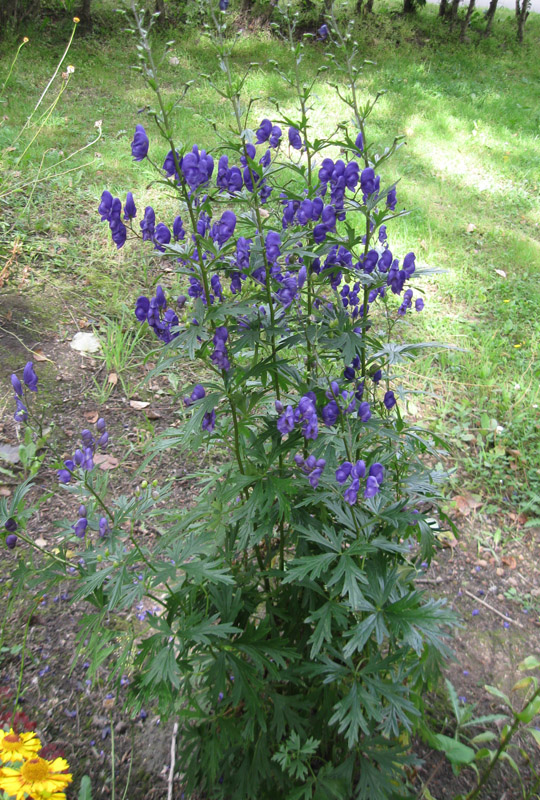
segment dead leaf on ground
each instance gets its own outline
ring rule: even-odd
[[[153,409],[147,409],[149,410],[145,412],[148,419],[153,420],[161,419],[161,414],[157,411]]]
[[[449,530],[442,531],[436,531],[436,537],[440,542],[443,547],[452,548],[452,549],[456,547],[458,543],[458,541],[453,533]]]
[[[142,410],[148,408],[150,404],[151,403],[146,401],[130,400],[129,405],[136,410]]]
[[[5,497],[7,497],[11,496],[12,491],[11,490],[8,486],[0,486],[0,496]]]
[[[108,470],[113,469],[119,466],[119,460],[113,456],[109,454],[105,453],[99,453],[94,456],[94,463],[99,466],[100,469],[104,470]]]
[[[466,229],[467,233],[471,233],[475,231],[477,226],[472,223],[469,223]]]
[[[35,544],[39,547],[43,547],[42,548],[47,546],[47,542],[44,538],[40,537],[35,540]]]
[[[517,568],[517,562],[515,557],[511,556],[505,556],[501,558],[502,562],[502,563],[509,567],[509,568],[513,570]]]
[[[111,372],[108,376],[108,383],[114,386],[116,386],[118,382],[118,377],[116,373],[115,372]]]
[[[462,515],[466,516],[483,504],[482,501],[477,497],[465,491],[464,493],[453,497],[453,501],[455,504],[457,509]]]
[[[84,412],[83,416],[84,416],[87,421],[91,424],[92,424],[96,423],[99,417],[99,412],[97,411],[90,411],[88,412]]]
[[[500,269],[495,269],[496,275],[497,273],[500,277],[505,278],[507,277],[507,275],[505,271]]]
[[[39,362],[45,361],[49,361],[49,358],[46,356],[41,348],[37,348],[33,350],[33,355],[36,361]]]

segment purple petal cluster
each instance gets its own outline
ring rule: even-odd
[[[103,418],[99,418],[96,424],[97,433],[95,438],[90,430],[84,429],[81,433],[81,447],[77,448],[74,453],[72,458],[64,461],[64,468],[57,470],[57,475],[60,483],[66,484],[70,483],[76,469],[82,469],[86,471],[91,471],[94,467],[94,456],[97,448],[105,449],[109,440],[109,435],[106,429],[106,423]],[[81,516],[86,518],[86,513]]]
[[[256,132],[256,144],[262,144],[268,142],[272,148],[276,148],[279,146],[282,134],[281,128],[277,125],[273,125],[271,121],[265,118],[261,122]]]
[[[15,395],[16,410],[14,416],[15,421],[19,423],[23,423],[27,421],[28,417],[28,408],[24,401],[23,392],[23,386],[20,380],[14,372],[11,376],[11,382]],[[23,370],[23,380],[25,387],[28,391],[34,392],[38,392],[38,378],[33,367],[33,362],[27,362]]]
[[[5,521],[4,527],[8,534],[6,537],[5,542],[8,549],[14,549],[16,545],[18,537],[15,532],[18,528],[17,522],[14,518],[10,517]]]
[[[363,202],[366,203],[368,198],[372,195],[377,195],[380,187],[380,177],[375,175],[373,168],[367,167],[362,172],[360,176],[360,184],[363,195]]]
[[[356,503],[360,489],[360,481],[366,477],[366,463],[362,460],[358,460],[354,465],[348,461],[343,462],[336,470],[336,480],[341,485],[345,485],[350,478],[350,483],[344,493],[344,500],[352,506]],[[384,477],[384,469],[380,463],[377,462],[371,465],[366,482],[364,493],[364,498],[370,498],[375,496],[380,490]]]
[[[218,369],[228,371],[231,367],[228,355],[226,344],[229,335],[226,327],[221,326],[216,328],[213,340],[214,346],[214,350],[210,357],[211,360]]]
[[[98,213],[100,213],[102,221],[108,221],[113,241],[119,250],[124,245],[127,237],[127,229],[121,219],[122,205],[119,198],[114,198],[109,191],[105,190],[102,194],[100,203],[98,209]],[[128,210],[136,212],[132,195]]]
[[[216,184],[221,191],[233,194],[241,190],[243,185],[242,173],[239,167],[233,166],[229,168],[228,163],[228,157],[224,155],[219,158]]]
[[[342,220],[345,219],[344,205],[345,189],[355,191],[358,184],[360,167],[357,162],[351,161],[346,164],[343,160],[339,159],[335,162],[329,158],[325,158],[322,163],[319,172],[319,179],[320,183],[319,192],[323,197],[326,193],[329,184],[331,191],[331,201],[338,213],[338,219]]]
[[[291,404],[286,407],[279,401],[276,401],[276,409],[280,415],[277,422],[278,431],[284,436],[293,431],[297,424],[302,424],[302,433],[305,438],[315,440],[318,435],[318,422],[316,404],[316,395],[311,391],[302,396],[295,410]]]
[[[198,146],[194,145],[191,152],[186,154],[183,158],[181,164],[181,170],[188,186],[193,191],[208,183],[212,175],[214,168],[214,162],[212,157],[203,150],[199,151]]]
[[[301,454],[296,454],[294,457],[294,461],[308,477],[309,482],[312,488],[317,488],[326,464],[326,460],[322,458],[318,459],[313,455],[308,456],[305,460]]]
[[[149,299],[145,296],[139,296],[136,302],[135,315],[140,323],[148,322],[149,326],[153,329],[156,336],[162,341],[167,344],[178,335],[177,331],[173,332],[173,328],[179,325],[179,321],[177,316],[172,308],[168,308],[165,295],[162,287],[158,284],[155,296]]]

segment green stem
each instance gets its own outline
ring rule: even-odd
[[[21,693],[21,689],[24,669],[25,658],[27,637],[31,619],[41,599],[41,596],[34,604],[27,621],[24,632],[21,656],[21,661],[17,689],[14,704],[11,722],[11,728],[12,728],[16,711],[16,707]]]

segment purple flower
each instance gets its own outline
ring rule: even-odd
[[[124,208],[124,220],[130,220],[136,217],[136,208],[132,192],[128,191]]]
[[[33,368],[33,362],[27,362],[23,371],[23,379],[26,386],[30,391],[37,392],[37,387],[38,379],[36,374]]]
[[[262,144],[267,142],[271,135],[273,127],[271,121],[265,118],[261,122],[256,132],[256,144]]]
[[[186,235],[182,220],[180,216],[176,216],[173,225],[173,236],[174,240],[183,240]]]
[[[368,476],[366,483],[366,487],[364,493],[364,498],[371,498],[375,496],[380,490],[379,484],[374,476]]]
[[[77,523],[73,526],[74,534],[79,538],[84,538],[88,522],[86,518],[80,518]]]
[[[193,145],[192,152],[186,154],[182,160],[181,169],[186,181],[192,190],[196,189],[200,186],[206,184],[210,179],[212,175],[214,167],[214,162],[212,157],[207,154],[205,150],[199,151],[197,145]]]
[[[191,406],[195,402],[204,398],[206,394],[205,390],[203,386],[198,383],[194,388],[190,396],[184,398],[184,405],[187,407]]]
[[[280,255],[280,250],[281,238],[279,234],[275,232],[271,231],[266,236],[265,244],[267,257],[270,262],[276,262]]]
[[[223,214],[217,226],[216,237],[218,244],[222,246],[231,238],[234,232],[236,224],[236,215],[231,211],[227,210]]]
[[[113,242],[115,243],[118,249],[122,248],[125,243],[127,236],[127,231],[126,227],[122,221],[118,218],[119,219],[111,219],[109,225]]]
[[[369,473],[369,477],[374,477],[379,485],[381,485],[383,481],[384,477],[384,468],[379,462],[375,462],[370,466]]]
[[[154,209],[150,206],[146,206],[144,214],[142,221],[140,222],[140,226],[143,236],[143,240],[145,241],[149,240],[150,242],[153,238],[155,229],[155,214]]]
[[[385,241],[387,237],[387,226],[385,225],[381,225],[379,231],[379,240],[381,243]]]
[[[395,396],[393,391],[390,390],[385,393],[383,401],[386,408],[389,410],[396,404],[396,401]]]
[[[144,128],[142,125],[138,124],[137,123],[133,140],[131,144],[131,148],[133,160],[138,161],[142,161],[147,155],[149,147],[149,140]]]
[[[16,397],[16,411],[14,415],[14,420],[18,423],[22,423],[27,421],[28,417],[28,412],[27,408],[19,397]]]
[[[99,535],[102,539],[106,536],[109,531],[108,521],[106,517],[105,518],[104,516],[100,518],[99,523]]]
[[[369,403],[366,401],[362,401],[358,409],[358,418],[363,422],[367,422],[371,417],[371,412]]]
[[[14,534],[9,534],[6,538],[6,546],[10,549],[14,549],[16,545],[18,537]]]
[[[394,210],[396,206],[397,202],[397,197],[396,188],[394,187],[387,193],[386,205],[390,210]]]
[[[342,485],[346,482],[351,473],[352,468],[353,466],[351,462],[346,461],[341,465],[339,466],[335,473],[337,482]]]
[[[4,527],[9,533],[12,533],[16,531],[18,527],[16,520],[11,517],[6,520]]]
[[[174,175],[178,176],[176,172],[175,157],[176,154],[176,161],[181,169],[182,163],[182,159],[179,153],[173,154],[172,150],[168,152],[163,165],[163,169],[169,177]]]
[[[216,416],[215,409],[213,409],[209,412],[205,412],[202,423],[202,429],[207,431],[210,433],[214,430],[216,421]]]
[[[327,40],[329,33],[327,24],[323,24],[318,30],[318,36],[317,38],[321,41],[326,41],[326,38]]]
[[[347,489],[344,493],[344,497],[345,501],[351,505],[353,505],[356,503],[359,490],[359,480],[355,479]]]
[[[299,131],[295,128],[291,126],[289,129],[288,134],[290,146],[294,149],[299,150],[302,148],[302,142],[301,137]]]
[[[403,263],[403,270],[409,279],[415,271],[415,255],[412,251],[405,256]]]
[[[281,434],[283,436],[293,431],[295,423],[294,418],[294,411],[292,406],[288,405],[282,415],[278,418],[277,425],[278,430]]]
[[[340,411],[337,401],[333,400],[323,407],[321,415],[326,426],[330,426],[334,425],[339,417]]]
[[[360,178],[361,190],[362,188],[364,204],[367,200],[368,196],[375,194],[378,191],[380,183],[380,178],[375,176],[374,168],[368,167],[362,171]]]
[[[271,136],[270,134],[269,143],[272,148],[276,148],[279,146],[282,134],[282,130],[278,125],[272,127]]]
[[[420,297],[415,300],[415,308],[417,312],[421,312],[423,310],[424,306],[424,302],[423,298]]]
[[[154,239],[155,243],[155,249],[165,253],[165,245],[169,244],[171,239],[171,233],[169,229],[165,224],[160,222],[157,225],[155,229]]]
[[[102,192],[100,203],[98,207],[98,212],[101,216],[101,221],[109,220],[111,213],[113,201],[113,195],[108,191],[106,190]]]
[[[473,609],[472,614],[472,616],[476,616],[480,613],[478,609]]]
[[[230,0],[219,0],[219,7],[222,12],[224,12],[228,10]]]
[[[11,383],[14,390],[16,394],[17,395],[22,398],[23,394],[22,384],[16,374],[12,374],[11,377]]]
[[[362,132],[359,132],[355,141],[355,145],[359,152],[362,152],[364,148]]]

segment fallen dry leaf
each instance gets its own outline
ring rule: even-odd
[[[155,420],[160,419],[162,415],[158,412],[157,411],[152,409],[147,409],[149,410],[144,413],[146,413],[146,417],[151,420]]]
[[[462,515],[467,516],[470,512],[476,510],[483,502],[473,495],[467,492],[465,492],[461,495],[454,496],[453,500],[457,509]]]
[[[131,400],[130,399],[129,404],[129,405],[136,410],[142,410],[146,408],[150,405],[150,402],[145,401]]]
[[[87,421],[92,424],[96,423],[99,417],[99,412],[97,411],[93,411],[89,412],[84,412],[83,416],[84,416]]]
[[[112,372],[108,374],[108,383],[114,386],[116,386],[118,382],[118,377],[116,373]]]
[[[116,468],[119,464],[119,460],[113,456],[109,454],[103,453],[99,453],[94,456],[94,463],[99,466],[100,469],[104,470],[108,470]]]
[[[502,563],[509,567],[510,569],[514,570],[517,566],[517,562],[515,557],[511,556],[505,556],[501,558],[502,562]]]
[[[6,486],[0,486],[0,496],[7,497],[9,497],[12,493],[10,488]]]
[[[500,277],[505,278],[507,277],[507,275],[505,271],[500,269],[495,269],[496,275],[497,273]]]
[[[471,233],[475,231],[476,230],[476,226],[472,223],[469,223],[466,229],[467,233]]]
[[[39,547],[44,547],[47,545],[47,541],[41,537],[40,537],[35,540],[35,544]]]
[[[47,356],[46,356],[41,348],[36,348],[33,352],[34,359],[38,362],[47,361],[49,360]]]
[[[437,531],[436,534],[437,539],[438,539],[443,547],[452,548],[452,549],[457,546],[458,542],[456,538],[452,532],[448,530],[443,531]]]

